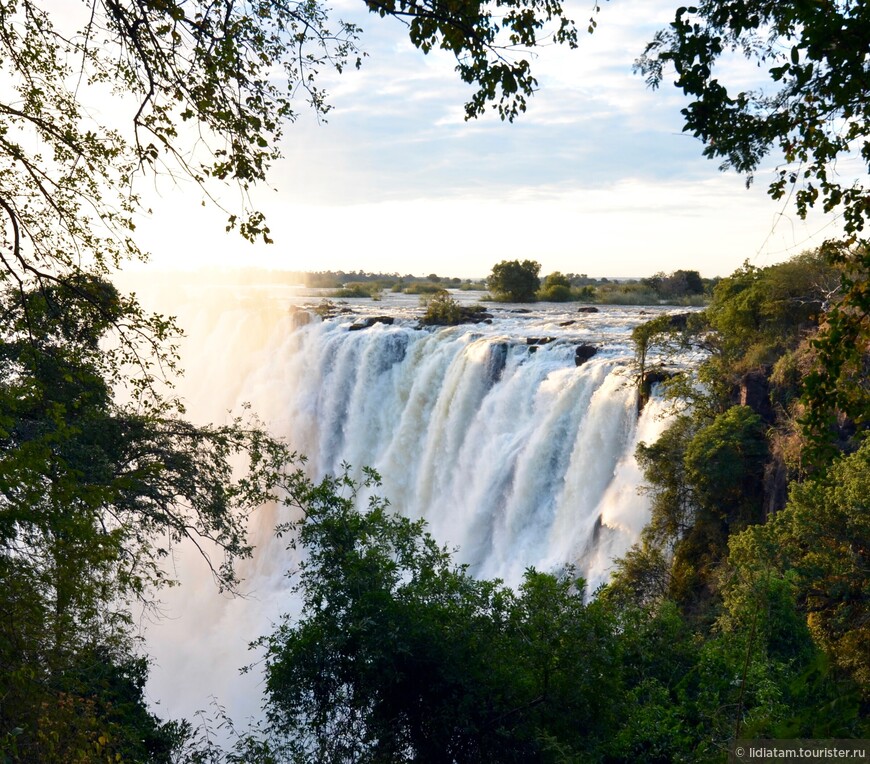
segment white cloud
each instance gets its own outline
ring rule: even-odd
[[[228,264],[258,263],[293,269],[343,268],[471,276],[486,274],[494,261],[514,257],[536,257],[547,270],[579,271],[597,275],[639,275],[694,266],[709,275],[728,273],[746,258],[781,259],[807,246],[826,221],[817,219],[807,224],[778,215],[783,208],[766,198],[762,173],[757,187],[747,193],[739,176],[719,174],[715,164],[701,157],[701,144],[681,132],[681,94],[670,85],[652,93],[630,68],[648,40],[673,17],[674,3],[664,0],[603,5],[596,34],[582,39],[579,51],[544,47],[532,62],[542,86],[516,124],[501,123],[494,114],[472,122],[463,121],[463,104],[472,91],[457,79],[453,57],[439,50],[425,56],[413,49],[401,24],[365,13],[343,0],[340,10],[365,27],[363,45],[370,54],[361,71],[350,71],[327,82],[334,109],[326,126],[304,116],[287,131],[285,158],[270,177],[277,194],[257,193],[258,202],[269,212],[276,245],[252,250],[223,234],[222,218],[190,209],[170,195],[160,206],[158,223],[143,226],[152,248],[194,267],[206,259]],[[585,22],[589,9],[581,6],[574,17]]]

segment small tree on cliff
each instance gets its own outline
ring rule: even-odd
[[[511,261],[502,261],[495,265],[487,280],[487,286],[495,298],[502,301],[521,302],[532,302],[535,298],[535,294],[540,286],[539,274],[541,266],[538,262],[529,260],[520,261],[513,260]]]

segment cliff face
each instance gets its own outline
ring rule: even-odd
[[[771,426],[776,423],[776,415],[771,400],[771,392],[770,369],[764,368],[744,373],[736,384],[732,397],[734,404],[749,407],[763,419],[764,423]],[[765,466],[762,486],[763,494],[763,510],[765,519],[784,507],[787,500],[788,468],[782,456],[774,450]]]
[[[733,397],[735,404],[749,407],[762,418],[765,423],[771,424],[776,420],[770,398],[769,369],[762,369],[745,373],[739,380]]]

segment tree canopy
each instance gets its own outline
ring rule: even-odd
[[[535,300],[535,295],[540,286],[539,274],[541,266],[538,262],[530,260],[514,260],[510,261],[502,261],[493,266],[492,270],[486,281],[487,287],[497,299],[515,302],[530,302]]]
[[[246,534],[248,514],[287,485],[294,468],[294,456],[254,420],[215,427],[191,425],[171,406],[118,402],[115,381],[126,367],[102,346],[109,330],[138,308],[104,280],[76,277],[23,292],[9,284],[0,293],[3,332],[0,336],[0,603],[6,616],[0,635],[0,756],[14,760],[55,762],[84,761],[101,753],[144,761],[143,740],[155,739],[150,761],[166,761],[180,729],[163,725],[147,710],[143,691],[148,662],[136,656],[131,617],[131,602],[152,603],[158,588],[172,581],[166,559],[182,541],[200,550],[219,587],[232,588],[237,584],[233,562],[252,553]]]
[[[636,65],[653,88],[662,85],[673,66],[676,84],[691,100],[682,111],[685,130],[703,141],[705,156],[721,159],[723,169],[732,168],[746,175],[749,184],[768,156],[777,166],[767,191],[773,199],[791,202],[800,218],[816,205],[842,222],[843,235],[829,239],[822,248],[830,262],[840,267],[840,293],[826,304],[827,322],[816,341],[820,363],[807,375],[805,424],[820,437],[831,426],[837,407],[864,423],[870,400],[866,389],[855,379],[870,352],[870,243],[865,230],[870,217],[870,189],[865,182],[870,169],[870,100],[867,87],[870,72],[866,53],[870,36],[870,9],[864,0],[826,0],[816,3],[769,0],[705,0],[694,6],[679,6],[670,27],[657,33]],[[767,85],[747,91],[729,87],[726,64],[730,55],[743,55],[767,73]]]

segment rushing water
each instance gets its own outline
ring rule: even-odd
[[[637,491],[642,479],[633,455],[638,441],[655,441],[664,426],[661,406],[654,401],[639,416],[631,368],[630,330],[645,318],[640,308],[604,308],[598,313],[577,313],[577,306],[539,305],[531,313],[518,306],[494,306],[492,323],[426,330],[418,327],[419,299],[400,295],[380,302],[353,301],[349,313],[326,320],[290,309],[313,299],[289,290],[189,290],[171,306],[191,335],[181,351],[189,374],[180,388],[194,420],[215,420],[248,401],[270,427],[308,457],[313,476],[339,470],[343,464],[374,467],[384,479],[380,491],[400,513],[425,519],[437,539],[458,549],[457,556],[477,575],[516,583],[529,565],[549,571],[573,563],[593,588],[606,581],[613,559],[628,550],[648,518],[648,501]],[[166,595],[167,619],[149,627],[149,646],[157,661],[150,687],[168,715],[189,715],[213,694],[237,717],[256,714],[260,697],[256,673],[239,679],[235,669],[253,658],[244,650],[248,641],[269,630],[278,613],[294,608],[286,572],[295,562],[271,533],[279,510],[267,507],[253,520],[252,535],[259,553],[242,567],[248,599],[220,598],[196,556],[180,553],[175,562],[182,586]],[[390,315],[395,321],[352,332],[348,327],[363,315]],[[587,343],[598,350],[586,363],[576,364],[575,349]]]

